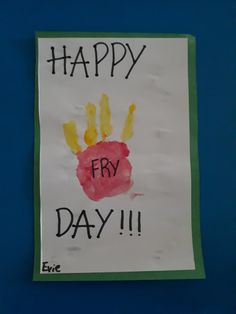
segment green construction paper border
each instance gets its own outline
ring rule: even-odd
[[[205,278],[205,274],[202,254],[200,228],[200,203],[199,180],[198,142],[197,98],[196,91],[196,57],[195,55],[196,45],[194,36],[186,34],[168,34],[146,33],[107,33],[65,32],[37,32],[35,37],[36,41],[36,59],[35,82],[35,100],[34,123],[35,130],[34,143],[34,215],[34,262],[33,281],[103,281],[126,280],[151,280],[182,279],[201,279]],[[192,235],[195,266],[194,270],[155,271],[123,272],[93,273],[64,273],[44,274],[40,273],[40,252],[41,248],[40,241],[40,186],[39,182],[40,178],[39,174],[40,164],[40,128],[39,121],[38,98],[38,38],[63,38],[68,37],[94,38],[98,37],[113,38],[188,38],[188,66],[189,88],[190,139],[191,178],[192,227]]]

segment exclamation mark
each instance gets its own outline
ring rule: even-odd
[[[132,233],[132,212],[130,209],[129,214],[129,226],[130,236],[134,235]]]
[[[138,211],[138,236],[142,235],[141,234],[141,213],[142,212]]]
[[[120,228],[121,230],[120,235],[124,234],[123,233],[124,225],[124,210],[121,210],[121,215]]]

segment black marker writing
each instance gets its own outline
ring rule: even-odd
[[[124,234],[123,233],[124,225],[124,210],[121,210],[121,214],[120,227],[121,230],[120,235]]]
[[[83,46],[79,46],[77,52],[73,56],[67,54],[67,49],[66,45],[62,45],[63,51],[62,55],[60,47],[55,48],[54,46],[50,46],[51,57],[46,61],[51,64],[51,73],[54,75],[58,73],[69,74],[71,78],[75,75],[82,77],[88,78],[93,75],[97,78],[101,73],[104,75],[106,74],[113,78],[117,72],[120,76],[122,71],[115,71],[119,68],[123,70],[123,78],[128,79],[134,68],[140,59],[146,47],[146,45],[132,47],[129,43],[115,42],[109,43],[101,42],[96,42],[93,46],[85,48],[92,50],[92,54],[87,52]],[[66,60],[74,58],[70,63]],[[63,67],[63,72],[60,68],[61,64]],[[77,66],[79,70],[76,70]]]
[[[132,216],[132,212],[130,209],[129,214],[129,226],[130,236],[132,236],[132,222],[133,224],[132,218],[133,214]]]
[[[60,237],[69,235],[72,239],[83,237],[87,237],[89,239],[97,238],[98,239],[102,237],[106,225],[110,224],[114,227],[114,231],[117,227],[120,228],[120,235],[139,236],[141,235],[141,212],[133,210],[117,210],[112,209],[106,210],[97,209],[91,210],[82,210],[78,213],[73,213],[73,211],[65,206],[60,208],[56,209],[57,217],[57,229],[56,236],[60,238]]]
[[[95,56],[95,76],[99,76],[98,67],[98,66],[105,58],[108,54],[109,50],[109,48],[107,44],[103,42],[99,42],[94,45],[93,45]],[[98,46],[101,46],[102,45],[106,48],[105,53],[101,56],[103,57],[99,56],[98,50]]]
[[[141,230],[141,213],[142,212],[138,211],[138,230],[140,236]]]
[[[57,232],[56,236],[60,237],[67,233],[71,227],[73,222],[73,215],[72,211],[68,208],[59,208],[57,209],[56,209],[58,221],[58,225]],[[62,211],[67,212],[67,217],[69,213],[69,216],[70,222],[67,227],[62,233],[61,228],[61,222],[62,224],[61,213]]]
[[[114,75],[114,70],[115,66],[116,66],[125,58],[126,54],[126,49],[125,45],[119,42],[113,42],[115,43],[111,43],[112,47],[112,58],[111,73],[111,77],[115,76]],[[114,47],[117,46],[123,47],[123,53],[120,58],[116,58],[116,54],[117,48]]]
[[[57,272],[57,273],[61,272],[60,266],[61,267],[59,264],[55,264],[49,265],[50,264],[46,261],[42,263],[42,272],[54,273]]]
[[[102,177],[112,177],[116,175],[120,160],[117,160],[115,163],[113,160],[113,162],[105,157],[104,157],[100,159],[93,159],[91,162],[91,167],[92,177],[94,178],[96,177],[96,173],[101,173]]]
[[[77,219],[76,219],[74,214],[73,213],[69,208],[63,207],[61,208],[56,209],[58,222],[57,227],[57,231],[56,235],[57,237],[61,237],[65,235],[70,231],[72,230],[71,237],[72,239],[79,235],[78,230],[81,229],[86,231],[86,235],[90,240],[93,236],[92,235],[92,229],[93,229],[98,226],[95,226],[95,224],[91,224],[89,218],[88,213],[86,210],[82,210],[79,215]],[[101,222],[99,226],[96,237],[100,238],[102,232],[114,209],[110,209],[110,210],[106,216],[102,215],[99,209],[95,209],[95,212],[99,218]]]
[[[97,235],[97,238],[99,238],[102,231],[107,221],[114,210],[112,209],[111,209],[105,219],[103,217],[99,211],[100,210],[96,209],[95,210],[97,213],[102,222],[102,224],[99,231]]]
[[[52,62],[52,74],[56,74],[55,67],[56,60],[57,61],[61,61],[62,59],[63,63],[64,75],[68,74],[67,73],[67,59],[70,59],[71,57],[72,56],[67,56],[66,53],[66,47],[67,46],[63,45],[63,56],[61,57],[55,57],[55,48],[53,47],[51,47],[51,50],[52,58],[47,60],[47,62]]]
[[[75,59],[73,63],[72,61],[71,63],[73,66],[71,71],[70,76],[73,76],[75,68],[77,64],[82,64],[84,68],[85,76],[88,78],[89,77],[87,68],[87,64],[91,63],[89,61],[85,61],[83,54],[83,47],[80,47]],[[79,57],[81,57],[81,61],[78,61]]]
[[[76,234],[77,234],[78,228],[85,228],[87,232],[87,235],[89,239],[93,236],[91,236],[90,228],[94,228],[96,226],[93,224],[89,224],[89,219],[88,221],[87,215],[85,210],[82,210],[80,214],[76,223],[71,226],[74,227],[74,232],[71,237],[74,238],[75,238]],[[80,224],[80,222],[83,218],[84,220],[84,224]]]
[[[121,210],[120,213],[120,235],[123,235],[125,231],[125,225],[127,225],[127,231],[130,236],[132,236],[136,234],[136,229],[138,232],[138,236],[142,235],[141,234],[141,213],[139,210],[138,212],[130,210],[128,211]],[[126,215],[126,220],[125,218]]]

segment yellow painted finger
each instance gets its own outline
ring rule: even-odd
[[[136,106],[135,104],[131,104],[129,107],[128,112],[123,128],[121,135],[121,140],[124,142],[130,139],[133,135],[133,126],[134,116],[134,112],[136,108]]]
[[[76,125],[74,121],[70,121],[68,122],[63,124],[63,127],[64,135],[67,145],[69,146],[73,153],[76,153],[74,154],[81,152],[82,150],[79,144],[78,143],[78,137],[76,127]]]
[[[97,141],[97,137],[98,135],[96,127],[96,108],[94,104],[90,103],[88,103],[85,107],[87,118],[87,128],[84,134],[84,140],[85,142],[88,146],[95,145]]]
[[[100,130],[103,142],[109,135],[113,134],[112,133],[111,118],[111,112],[109,106],[108,96],[106,94],[102,94],[102,96],[100,102]]]

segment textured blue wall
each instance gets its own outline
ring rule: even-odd
[[[120,313],[206,314],[205,313],[236,314],[236,182],[235,178],[236,124],[236,2],[231,0],[219,1],[172,1],[168,0],[154,1],[93,1],[51,0],[23,1],[2,1],[0,11],[1,35],[2,40],[0,49],[1,63],[0,71],[1,89],[1,121],[0,125],[1,143],[0,161],[2,182],[0,191],[1,207],[1,251],[0,314],[23,313]],[[149,32],[190,33],[197,37],[198,102],[199,106],[199,139],[201,182],[201,217],[203,248],[207,280],[136,282],[106,282],[86,283],[74,282],[42,283],[32,282],[33,244],[33,123],[34,89],[34,31],[70,31]]]

